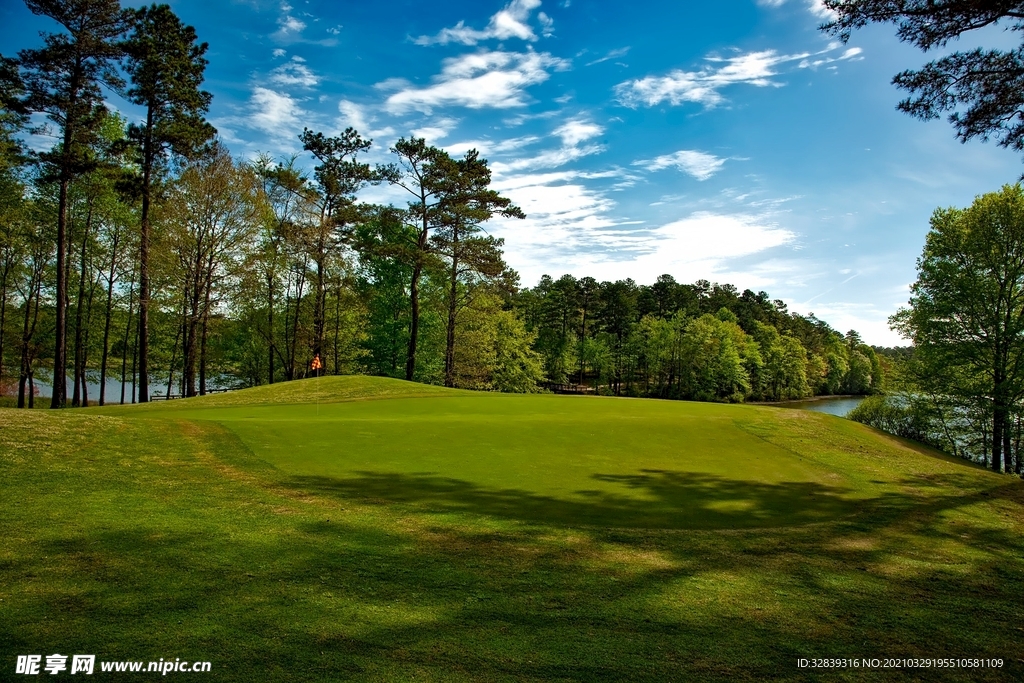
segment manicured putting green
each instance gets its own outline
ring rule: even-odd
[[[755,407],[546,395],[504,395],[432,390],[435,396],[402,398],[403,382],[383,396],[391,400],[344,400],[347,386],[365,379],[342,377],[301,383],[324,396],[320,404],[230,405],[189,408],[185,402],[150,407],[145,416],[217,422],[232,431],[257,456],[291,476],[295,487],[334,495],[403,504],[438,512],[483,509],[494,515],[547,523],[656,528],[725,528],[775,526],[815,522],[852,513],[859,498],[878,493],[870,483],[857,488],[833,466],[764,440],[756,432],[757,425],[780,415],[777,410]],[[409,385],[410,391],[421,392],[421,385]]]

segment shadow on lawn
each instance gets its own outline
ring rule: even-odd
[[[238,535],[220,523],[205,529],[119,531],[69,536],[40,543],[36,555],[15,570],[18,574],[58,556],[82,584],[73,597],[46,588],[32,595],[76,635],[46,640],[71,651],[129,656],[199,656],[217,661],[217,680],[376,680],[415,679],[502,681],[816,680],[815,674],[795,667],[798,657],[1004,657],[1010,668],[1004,670],[849,672],[850,680],[1011,680],[1020,673],[1017,588],[1024,576],[1020,539],[988,524],[950,527],[943,515],[986,499],[1012,503],[1020,513],[1021,486],[961,495],[953,491],[913,500],[900,509],[863,501],[856,517],[823,525],[730,532],[674,533],[594,527],[566,530],[539,524],[498,530],[463,521],[453,524],[406,514],[402,523],[369,524],[366,516],[350,520],[334,506],[318,507],[313,497],[304,515],[273,518],[265,533]],[[406,495],[402,503],[430,503],[429,508],[508,517],[508,505],[542,514],[552,500],[448,482],[425,489],[420,477],[405,477],[416,484],[387,490]],[[652,471],[629,479],[632,485],[661,492],[662,505],[686,493],[709,505],[736,493],[730,485],[708,494],[714,478]],[[10,622],[0,632],[19,652],[42,651]],[[758,501],[793,503],[802,490],[783,486],[775,491],[759,489]],[[953,542],[966,550],[953,558],[968,567],[946,567],[934,549]],[[634,512],[632,505],[618,501],[601,514]],[[601,502],[587,501],[570,510],[576,515],[599,508]],[[238,525],[261,524],[262,517],[240,516]],[[350,483],[319,492],[347,495]],[[362,484],[402,483],[361,476]],[[920,483],[928,492],[941,483],[932,477]]]
[[[846,680],[1020,680],[1024,546],[1018,526],[999,523],[1004,513],[1019,519],[1024,509],[1024,487],[953,474],[913,477],[901,482],[903,493],[850,501],[846,489],[814,484],[774,484],[663,470],[594,477],[602,485],[623,486],[622,494],[596,489],[563,499],[424,474],[399,475],[365,472],[349,479],[291,478],[255,466],[239,448],[240,476],[170,456],[131,468],[110,466],[102,477],[69,477],[61,484],[83,496],[101,495],[132,524],[79,513],[72,494],[62,494],[67,514],[36,518],[17,516],[14,505],[0,509],[1,518],[42,527],[44,532],[14,538],[0,569],[0,670],[9,672],[18,653],[94,653],[106,659],[177,657],[212,660],[217,681],[453,680],[522,681],[818,680],[817,672],[797,669],[797,657],[1005,657],[1012,668],[997,670],[845,672]],[[464,513],[440,519],[422,512]],[[159,486],[163,478],[188,485]]]
[[[422,512],[467,512],[531,523],[660,529],[722,529],[775,527],[827,521],[854,513],[863,502],[845,497],[849,489],[810,482],[787,482],[775,484],[726,478],[708,474],[665,470],[642,470],[635,475],[593,475],[594,480],[626,488],[630,494],[596,489],[579,491],[571,498],[549,497],[525,490],[488,488],[471,482],[427,473],[404,474],[361,471],[355,477],[339,478],[312,476],[291,478],[287,486],[341,499],[358,499],[373,504],[406,504]]]

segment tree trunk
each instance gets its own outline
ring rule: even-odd
[[[108,278],[107,297],[105,313],[100,372],[100,387],[98,403],[100,407],[105,404],[105,389],[109,347],[109,341],[112,312],[112,303],[113,285],[115,277],[117,250],[120,234],[116,231],[113,239],[110,271]],[[123,387],[123,376],[122,378],[122,389]]]
[[[143,171],[140,242],[139,275],[139,325],[137,350],[139,379],[138,400],[142,404],[149,401],[149,338],[148,329],[150,296],[149,285],[149,273],[150,221],[149,217],[151,197],[151,178],[154,155],[152,147],[153,108],[148,106],[145,136],[143,146]]]
[[[421,266],[419,258],[413,270],[410,291],[411,309],[410,332],[406,364],[406,381],[412,381],[415,372],[416,360],[416,352],[418,339],[419,323],[419,281],[421,273]]]
[[[268,384],[274,384],[274,363],[276,350],[274,340],[274,294],[273,277],[269,272],[267,277],[268,289],[268,370]]]
[[[180,339],[181,340],[184,324],[184,320],[178,327],[172,349],[172,354],[169,367],[169,373],[166,396],[169,401],[171,396],[173,387],[174,366],[177,358],[177,352]]]
[[[211,302],[213,259],[212,252],[207,265],[204,299],[202,310],[201,335],[199,359],[199,395],[206,395],[207,374],[206,372],[207,364],[207,342],[208,326]]]
[[[459,265],[458,254],[458,235],[457,228],[453,228],[452,260],[449,283],[448,312],[446,330],[445,375],[445,387],[454,387],[455,375],[454,369],[455,361],[455,339],[458,296],[458,269]]]
[[[137,402],[137,360],[138,352],[139,334],[138,325],[135,328],[135,335],[132,347],[132,364],[131,368],[132,378],[132,388],[131,403],[134,404]]]
[[[323,362],[324,353],[323,347],[325,336],[325,322],[326,298],[324,268],[326,259],[321,245],[317,260],[316,292],[314,302],[314,346],[313,350],[314,356],[319,356]]]
[[[208,311],[204,313],[201,328],[200,356],[199,369],[199,396],[207,395],[207,349],[208,327],[209,316]]]
[[[122,352],[121,387],[120,403],[123,405],[125,401],[126,379],[127,381],[126,370],[127,365],[129,333],[132,328],[132,322],[134,298],[135,272],[133,267],[129,289],[129,307]],[[133,388],[132,401],[134,404],[134,358],[132,370],[133,376]]]
[[[82,406],[86,408],[89,404],[88,393],[87,371],[89,359],[88,352],[90,341],[91,322],[93,311],[93,305],[95,292],[98,284],[98,280],[91,280],[87,301],[82,348],[82,362],[81,385]]]
[[[4,354],[4,342],[6,326],[6,307],[8,295],[8,279],[13,266],[13,255],[9,252],[5,259],[2,274],[0,277],[0,384],[2,384],[3,372],[4,368],[3,364]]]
[[[34,273],[33,274],[33,279],[29,281],[28,294],[25,303],[21,350],[21,360],[20,365],[18,399],[17,408],[26,408],[26,387],[29,376],[29,345],[32,335],[30,329],[30,324],[33,296],[33,292],[35,288]]]
[[[334,371],[334,375],[340,375],[339,364],[339,346],[340,324],[340,310],[341,288],[340,285],[336,291],[335,314],[335,325],[333,345]]]
[[[90,198],[87,202],[87,216],[83,233],[80,254],[80,277],[76,308],[75,323],[73,386],[72,407],[81,407],[81,398],[80,387],[84,375],[83,358],[83,343],[84,339],[83,322],[83,306],[85,295],[86,265],[87,246],[91,226],[93,203]]]
[[[67,214],[68,192],[70,181],[68,170],[62,169],[59,185],[57,242],[56,249],[57,259],[56,268],[55,345],[53,368],[53,384],[50,408],[55,409],[65,408],[66,403],[66,317],[67,283],[65,271],[67,238]],[[72,125],[65,124],[64,153],[65,157],[70,155]],[[70,159],[66,163],[70,166]]]

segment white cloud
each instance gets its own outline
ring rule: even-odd
[[[840,43],[832,43],[825,49],[816,53],[806,53],[786,55],[779,54],[774,50],[757,51],[726,58],[709,56],[704,59],[712,64],[697,71],[674,70],[664,76],[650,76],[617,84],[615,91],[620,103],[631,108],[641,105],[654,106],[662,102],[677,105],[687,102],[698,103],[710,109],[725,100],[720,91],[731,85],[744,84],[760,87],[780,87],[784,84],[772,79],[779,74],[777,67],[790,62],[799,62],[798,67],[804,68],[818,65],[808,58],[826,54],[840,48]],[[860,48],[851,48],[838,57],[817,62],[847,60],[860,54]]]
[[[541,0],[513,0],[501,10],[492,16],[486,28],[480,31],[466,26],[463,20],[458,22],[455,27],[442,29],[436,36],[421,36],[415,39],[415,43],[421,45],[459,43],[466,45],[474,45],[481,41],[490,39],[505,40],[513,38],[529,41],[537,41],[537,35],[527,22],[532,11],[541,5]],[[546,36],[550,35],[553,21],[542,11],[538,16],[542,27],[542,34]]]
[[[589,188],[578,180],[582,176],[569,172],[522,176],[494,185],[523,209],[527,216],[525,221],[495,221],[494,234],[505,239],[507,262],[520,272],[524,286],[531,286],[545,273],[555,276],[568,272],[578,276],[590,275],[600,280],[632,279],[649,284],[660,274],[671,273],[683,282],[703,278],[735,282],[745,287],[759,287],[772,282],[771,272],[738,278],[729,265],[791,243],[796,237],[793,232],[779,227],[762,216],[697,212],[679,220],[653,228],[643,227],[642,222],[613,217],[615,203],[599,191]]]
[[[825,303],[817,302],[811,308],[818,318],[826,321],[829,325],[843,333],[851,329],[857,330],[866,343],[884,346],[905,346],[912,343],[888,327],[888,318],[897,307],[887,309],[870,303],[859,303],[836,301]],[[790,306],[801,306],[797,302]]]
[[[298,33],[305,29],[306,25],[304,22],[289,15],[287,15],[278,19],[279,33],[283,34]]]
[[[594,60],[585,64],[585,66],[590,66],[624,56],[629,52],[630,48],[629,46],[612,50],[602,57]]]
[[[264,132],[276,138],[285,138],[292,139],[299,131],[303,122],[308,120],[305,113],[296,100],[285,94],[266,88],[257,86],[253,90],[249,103],[249,114],[246,120],[248,126]]]
[[[493,108],[509,108],[525,106],[524,92],[527,87],[546,81],[549,77],[549,70],[568,69],[569,62],[545,53],[528,52],[520,53],[497,51],[489,52],[485,51],[444,60],[441,74],[435,77],[433,85],[418,88],[405,81],[392,78],[376,85],[380,89],[400,89],[386,99],[385,107],[390,113],[399,114],[414,110],[429,114],[435,106],[464,106],[472,109]]]
[[[681,150],[675,153],[659,156],[651,160],[640,160],[633,162],[633,166],[644,166],[647,170],[656,171],[673,167],[694,177],[699,181],[707,180],[721,169],[726,160],[707,153],[693,150]]]
[[[550,37],[553,33],[554,20],[545,13],[543,11],[538,14],[538,19],[541,24],[541,32],[543,37]]]
[[[604,151],[604,146],[596,144],[580,145],[604,132],[604,128],[584,117],[577,117],[567,121],[555,129],[551,134],[561,139],[560,147],[543,151],[531,157],[521,157],[508,161],[492,163],[492,169],[498,178],[512,173],[526,170],[558,168],[577,159]],[[507,151],[519,151],[515,148],[509,147]]]
[[[862,53],[862,49],[858,47],[852,47],[844,51],[840,56],[832,58],[822,57],[815,59],[802,59],[798,65],[798,68],[810,68],[814,69],[822,65],[852,59],[856,61],[863,58],[858,56]]]
[[[375,130],[374,124],[376,118],[368,114],[364,107],[350,101],[342,99],[338,103],[339,116],[337,120],[338,128],[352,127],[364,137],[389,137],[394,135],[394,129],[389,126]]]
[[[600,135],[605,130],[601,126],[585,119],[577,118],[568,121],[553,132],[561,138],[564,146],[574,146],[579,143]]]
[[[824,6],[822,0],[808,0],[807,3],[808,10],[815,16],[822,19],[830,21],[836,19],[838,15],[832,10]]]
[[[835,12],[825,7],[822,0],[805,0],[805,5],[808,11],[814,16],[829,21],[835,19],[837,16]],[[757,5],[773,8],[777,8],[785,4],[786,0],[757,0]]]
[[[487,140],[468,140],[445,145],[445,150],[454,155],[461,155],[474,148],[484,155],[500,154],[512,151],[518,151],[541,140],[538,136],[523,136],[499,141]]]
[[[412,134],[416,137],[424,138],[428,144],[435,144],[439,141],[447,137],[449,132],[446,128],[438,126],[425,126],[413,130]]]
[[[286,50],[285,50],[281,48],[278,48],[273,50],[272,54],[274,58],[278,58],[282,57],[286,55]]]
[[[615,89],[620,103],[633,108],[640,105],[654,106],[664,101],[674,105],[690,102],[702,104],[710,108],[722,102],[723,98],[719,91],[727,86],[742,83],[760,87],[781,85],[770,79],[778,73],[773,69],[780,63],[804,58],[810,55],[779,55],[775,50],[765,50],[727,58],[707,57],[714,66],[704,68],[699,71],[674,70],[665,76],[650,76],[618,84]]]
[[[306,67],[302,58],[294,55],[290,61],[272,70],[269,77],[269,82],[282,86],[298,86],[308,88],[315,86],[319,81],[318,77],[307,67]]]

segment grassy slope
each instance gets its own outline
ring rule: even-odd
[[[303,404],[307,382],[150,406],[59,414],[0,410],[0,672],[12,672],[14,654],[95,653],[102,659],[178,657],[213,660],[217,680],[638,680],[802,678],[797,656],[997,656],[1016,668],[997,672],[916,672],[916,678],[1013,680],[1022,673],[1024,551],[1021,484],[828,416],[769,408],[550,396],[516,397],[469,394],[364,378],[322,379],[320,408]],[[879,680],[884,673],[846,672],[845,678]],[[352,401],[371,394],[398,400]]]

